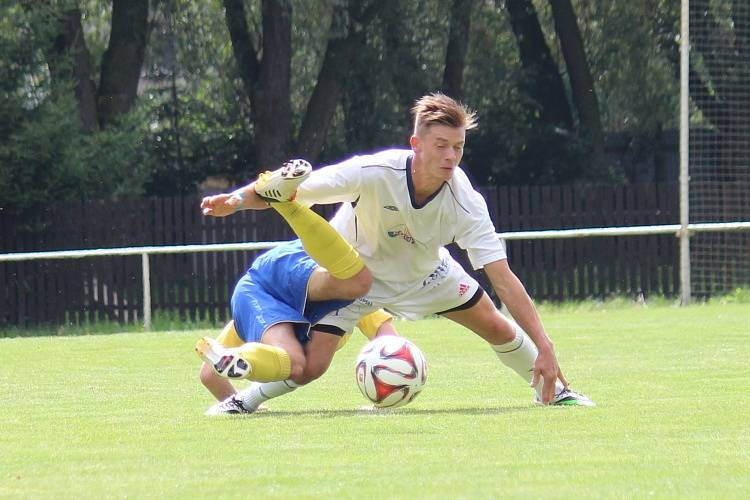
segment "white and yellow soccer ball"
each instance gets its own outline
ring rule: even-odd
[[[412,401],[422,390],[427,380],[427,364],[425,356],[416,345],[403,337],[392,335],[384,335],[376,338],[364,346],[358,355],[355,367],[356,380],[361,393],[378,408],[393,408],[405,405]]]

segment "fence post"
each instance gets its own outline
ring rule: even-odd
[[[142,254],[142,271],[143,293],[143,312],[144,330],[151,330],[151,301],[150,278],[150,271],[149,256],[146,252]]]
[[[679,177],[680,191],[680,228],[678,235],[680,242],[680,281],[681,305],[689,304],[691,297],[690,241],[690,234],[688,230],[689,218],[689,53],[690,49],[689,40],[689,0],[682,0],[681,7],[681,32],[680,41],[681,61],[680,78],[681,82],[680,101],[680,173]]]

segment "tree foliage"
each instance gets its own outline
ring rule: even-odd
[[[69,78],[56,78],[49,69],[49,33],[29,24],[38,18],[38,12],[30,12],[17,6],[5,8],[0,33],[0,49],[3,54],[0,113],[3,118],[0,128],[0,208],[20,218],[56,200],[80,196],[104,196],[142,192],[146,177],[139,167],[138,158],[142,157],[141,140],[143,133],[142,121],[145,117],[135,113],[127,116],[117,127],[93,134],[81,120],[75,82]]]
[[[22,213],[56,198],[143,193],[161,195],[195,192],[206,178],[222,177],[227,186],[247,180],[290,155],[301,155],[322,162],[335,161],[350,153],[406,144],[411,131],[409,108],[417,97],[439,89],[461,98],[479,113],[480,127],[468,140],[465,162],[477,183],[549,183],[624,179],[628,169],[591,160],[602,151],[603,131],[624,133],[634,138],[631,147],[649,149],[663,130],[674,126],[678,99],[675,68],[677,26],[675,3],[668,0],[619,2],[564,1],[564,12],[542,0],[405,0],[396,2],[371,0],[229,0],[196,3],[188,0],[115,1],[110,4],[89,0],[50,0],[0,5],[0,202],[4,209]],[[695,69],[710,77],[710,59]]]

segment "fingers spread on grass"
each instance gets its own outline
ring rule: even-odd
[[[535,368],[533,371],[533,376],[531,381],[529,385],[530,387],[534,388],[538,385],[540,378],[540,370],[539,370]]]

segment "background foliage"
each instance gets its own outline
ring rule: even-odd
[[[442,89],[453,7],[471,9],[463,76],[463,100],[479,112],[480,129],[470,136],[464,162],[477,183],[521,184],[632,180],[630,162],[642,161],[660,148],[662,131],[675,127],[678,94],[676,65],[677,2],[636,0],[632,2],[572,2],[595,88],[605,133],[625,135],[625,149],[603,163],[592,160],[590,139],[580,130],[553,16],[547,1],[521,2],[538,21],[563,83],[574,121],[572,128],[544,121],[544,105],[529,92],[536,74],[521,64],[518,35],[514,34],[509,14],[512,1],[454,0],[379,2],[360,0],[327,0],[315,1],[242,1],[248,33],[260,62],[264,58],[263,41],[271,33],[264,23],[263,9],[270,4],[291,11],[291,76],[288,96],[291,131],[285,154],[302,154],[296,143],[332,39],[355,43],[335,81],[340,86],[321,148],[308,155],[318,163],[334,161],[350,153],[406,144],[410,131],[409,108],[414,99],[428,92]],[[60,33],[59,19],[78,11],[91,79],[99,92],[113,24],[113,6],[130,9],[134,3],[60,0],[47,2],[6,2],[0,10],[0,209],[22,215],[54,200],[75,197],[109,197],[127,194],[168,195],[223,189],[251,178],[262,168],[263,143],[256,140],[263,124],[252,116],[259,103],[243,80],[227,25],[227,1],[152,0],[148,3],[148,31],[135,101],[120,115],[91,132],[81,126],[76,78],[55,78],[49,49]]]

